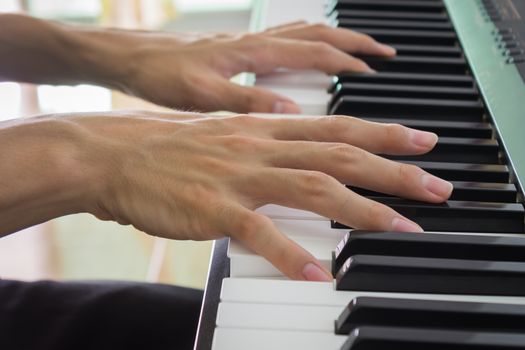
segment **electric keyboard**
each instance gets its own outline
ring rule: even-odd
[[[349,187],[358,193],[388,205],[421,225],[427,231],[423,234],[358,231],[310,212],[272,205],[257,210],[272,218],[279,230],[313,254],[335,276],[334,283],[290,281],[264,259],[232,240],[224,239],[215,242],[195,346],[196,350],[277,349],[337,349],[352,350],[387,349],[525,349],[525,213],[523,205],[523,186],[525,182],[525,142],[522,112],[525,108],[525,21],[525,0],[377,0],[301,1],[270,0],[256,2],[253,24],[257,30],[301,19],[362,31],[398,49],[396,58],[362,57],[378,74],[342,73],[335,77],[307,71],[282,71],[256,79],[255,84],[297,100],[305,115],[346,114],[377,122],[397,123],[437,133],[441,138],[435,149],[426,155],[388,157],[397,161],[415,164],[435,175],[454,183],[454,192],[446,204],[429,204],[406,200],[359,188]]]

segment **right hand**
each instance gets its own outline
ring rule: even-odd
[[[149,234],[174,239],[208,240],[228,236],[235,238],[266,259],[292,279],[328,280],[330,275],[313,256],[280,232],[269,218],[253,210],[270,203],[312,211],[355,228],[376,230],[421,231],[419,226],[388,207],[358,195],[345,187],[344,183],[418,200],[437,203],[447,200],[452,190],[452,185],[427,173],[418,167],[384,159],[372,153],[405,155],[427,153],[437,142],[437,135],[392,124],[380,124],[342,116],[288,119],[265,119],[243,115],[223,118],[209,118],[204,115],[157,114],[138,112],[119,117],[109,116],[88,116],[67,118],[86,130],[87,139],[94,143],[85,150],[97,150],[88,156],[91,166],[103,169],[96,191],[91,194],[87,210],[102,219],[132,225]]]

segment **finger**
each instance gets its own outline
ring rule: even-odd
[[[282,169],[269,167],[265,169],[259,169],[257,179],[262,186],[252,186],[249,193],[253,198],[257,198],[261,201],[258,205],[272,203],[294,208],[312,211],[357,229],[399,231],[420,232],[423,231],[417,224],[399,214],[387,206],[361,196],[348,189],[333,177],[321,172],[295,169]],[[258,183],[252,179],[252,183]]]
[[[233,43],[230,53],[233,57],[230,61],[230,65],[229,70],[237,73],[247,71],[262,74],[269,73],[278,68],[307,69],[315,69],[330,74],[336,74],[342,71],[369,72],[374,72],[365,62],[346,53],[325,42],[319,42],[270,37],[259,35],[250,35],[244,37],[240,40]]]
[[[227,110],[242,113],[258,112],[265,113],[275,113],[296,114],[301,112],[299,106],[291,100],[265,89],[254,87],[241,86],[222,78],[216,82],[214,96],[215,106],[217,110]]]
[[[316,41],[322,41],[330,44],[337,48],[347,52],[368,55],[393,56],[396,54],[396,50],[392,47],[378,42],[368,35],[358,32],[341,28],[336,28],[323,24],[319,24],[309,25],[305,24],[279,30],[270,34],[282,38]]]
[[[373,154],[357,147],[342,143],[323,143],[300,141],[271,141],[265,146],[269,164],[278,167],[310,170],[323,172],[332,176],[344,184],[373,190],[379,192],[412,199],[437,203],[443,202],[450,197],[453,187],[450,182],[440,179],[428,173],[416,166],[392,161]]]
[[[347,116],[330,116],[328,117],[316,117],[310,118],[304,117],[300,119],[291,118],[269,119],[264,121],[264,127],[268,129],[271,137],[281,140],[305,140],[329,142],[340,142],[350,144],[374,153],[378,153],[394,155],[409,155],[422,154],[432,150],[439,138],[433,133],[408,128],[398,124],[377,123]]]
[[[325,281],[331,281],[332,277],[313,256],[279,231],[268,217],[258,214],[243,207],[232,205],[232,217],[224,223],[224,233],[239,240],[254,252],[264,257],[278,269],[290,278],[298,280]]]
[[[299,20],[299,21],[290,22],[284,24],[271,27],[265,30],[264,33],[266,33],[270,34],[280,32],[280,31],[289,29],[297,27],[301,27],[308,24],[307,23],[307,22],[303,20]]]

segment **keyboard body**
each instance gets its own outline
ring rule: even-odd
[[[199,350],[246,349],[334,349],[353,348],[347,335],[333,334],[334,322],[349,301],[361,297],[372,297],[461,302],[471,302],[519,305],[525,304],[525,295],[497,295],[470,293],[401,293],[372,290],[338,290],[337,282],[331,283],[296,282],[288,280],[262,258],[254,254],[235,241],[223,239],[215,241],[213,250],[195,349]],[[470,76],[474,81],[473,89],[481,97],[479,103],[485,111],[481,121],[490,125],[487,138],[498,143],[498,158],[508,171],[508,179],[502,181],[516,189],[516,198],[512,201],[519,210],[522,205],[525,177],[525,142],[522,111],[525,107],[524,61],[520,49],[525,40],[520,31],[523,26],[518,19],[522,4],[518,1],[462,0],[444,0],[448,18],[451,22]],[[311,252],[329,268],[333,262],[333,251],[348,232],[348,228],[339,228],[327,218],[309,212],[272,205],[267,205],[257,210],[273,219],[280,230]],[[305,115],[322,115],[336,111],[334,107],[333,78],[314,71],[282,71],[251,79],[254,84],[290,97],[299,103]],[[260,30],[298,20],[334,24],[334,19],[326,16],[327,3],[323,0],[309,0],[300,2],[289,0],[255,1],[252,30]],[[385,3],[430,6],[438,0],[370,0]],[[515,232],[481,233],[493,237],[525,237],[519,225]],[[450,131],[452,125],[462,128],[461,124],[431,119],[432,127]],[[372,328],[363,330],[363,334],[380,334],[389,335],[388,330]],[[467,237],[481,232],[462,232],[453,229],[443,233]],[[471,183],[469,175],[456,184],[461,188]],[[485,344],[491,344],[492,339],[501,340],[503,336],[489,334]],[[349,85],[348,92],[361,91],[362,85]],[[404,74],[393,72],[387,79],[398,79]],[[359,103],[368,97],[359,95],[352,101]],[[347,2],[363,3],[366,12],[366,1],[351,0]],[[417,340],[417,332],[406,336]],[[462,334],[446,334],[452,338]],[[382,116],[373,116],[382,121]],[[439,93],[439,89],[429,93]]]

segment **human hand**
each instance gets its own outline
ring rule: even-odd
[[[97,150],[89,157],[82,157],[90,160],[89,168],[105,169],[95,181],[99,189],[91,191],[86,210],[99,218],[132,225],[149,234],[174,239],[206,240],[229,236],[239,240],[255,252],[263,256],[287,276],[295,279],[326,280],[329,275],[312,255],[279,232],[270,219],[253,211],[259,207],[271,203],[312,211],[355,228],[376,230],[421,231],[419,226],[386,206],[360,196],[345,187],[344,183],[423,201],[442,202],[448,198],[452,189],[451,184],[435,177],[414,166],[387,160],[373,154],[420,154],[429,151],[437,141],[436,135],[396,125],[379,124],[342,116],[331,117],[272,120],[245,116],[214,118],[191,115],[182,120],[168,114],[160,118],[150,113],[127,113],[120,117],[72,117],[67,120],[81,126],[88,141],[94,143],[87,150]]]
[[[107,56],[119,58],[106,60],[115,86],[127,93],[146,99],[158,104],[178,109],[206,111],[225,110],[244,113],[251,112],[300,113],[299,107],[288,98],[261,88],[240,86],[228,80],[240,72],[252,72],[258,74],[270,73],[277,68],[314,69],[330,74],[335,74],[344,71],[367,72],[372,71],[365,62],[350,54],[382,55],[387,56],[395,55],[395,50],[377,42],[367,35],[352,31],[318,24],[314,25],[299,22],[269,29],[261,33],[241,35],[222,34],[201,36],[188,35],[186,39],[180,36],[163,33],[143,33],[123,32],[113,37],[112,49],[119,53]]]

